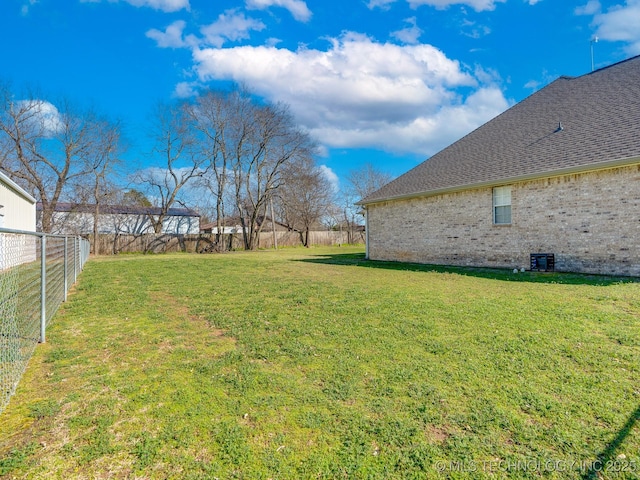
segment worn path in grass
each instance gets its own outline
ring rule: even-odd
[[[8,478],[557,478],[640,478],[640,284],[600,277],[424,267],[364,261],[361,249],[350,247],[207,255],[123,256],[89,261],[76,290],[58,313],[48,333],[48,344],[40,345],[19,388],[0,420],[0,474]]]

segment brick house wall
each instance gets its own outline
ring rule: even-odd
[[[488,187],[413,199],[369,204],[367,208],[368,252],[369,259],[452,265],[517,268],[529,268],[529,254],[534,253],[555,253],[557,271],[640,276],[640,163],[629,166],[520,182],[511,184],[511,225],[493,225],[492,188]]]

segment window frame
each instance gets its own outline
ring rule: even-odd
[[[492,209],[493,225],[512,225],[512,189],[510,185],[504,185],[502,186],[493,187],[492,192]],[[508,220],[506,213],[508,210]],[[499,214],[499,209],[501,209]]]

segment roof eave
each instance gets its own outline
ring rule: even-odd
[[[19,195],[34,205],[36,203],[36,199],[27,192],[10,178],[2,172],[0,170],[0,180],[12,190]]]
[[[365,207],[372,205],[394,201],[410,200],[415,198],[428,197],[474,189],[498,186],[507,184],[573,174],[582,173],[632,165],[640,162],[640,155],[586,165],[575,166],[551,171],[540,172],[488,181],[453,186],[439,189],[417,192],[409,194],[393,196],[367,201],[361,200],[355,204]]]

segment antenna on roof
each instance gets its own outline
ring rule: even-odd
[[[558,123],[558,126],[554,133],[560,132],[564,130],[564,128],[560,120]]]
[[[591,59],[591,70],[593,73],[594,69],[594,44],[598,42],[598,40],[599,40],[597,36],[595,36],[591,39],[590,43]]]

